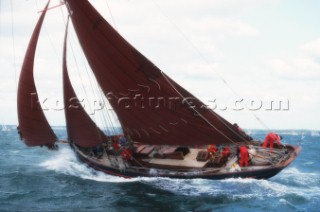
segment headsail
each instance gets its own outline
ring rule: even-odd
[[[244,141],[245,139],[230,123],[212,111],[206,108],[203,103],[167,76],[151,62],[133,47],[122,37],[112,27],[94,8],[87,0],[64,0],[67,4],[76,33],[85,55],[104,93],[108,98],[117,115],[126,133],[130,135],[134,140],[144,143],[153,144],[181,144],[185,145],[206,144],[214,143],[218,144]]]
[[[106,141],[106,137],[104,134],[96,125],[90,118],[80,103],[72,87],[68,74],[66,57],[67,51],[67,41],[68,23],[67,25],[65,35],[63,53],[63,86],[64,96],[65,112],[66,124],[69,140],[74,143],[80,146],[85,147],[92,147],[100,144],[104,141]]]
[[[19,80],[18,90],[17,103],[19,126],[21,132],[25,143],[29,146],[34,146],[45,145],[50,146],[57,140],[56,136],[49,125],[42,110],[38,100],[37,91],[35,86],[33,73],[34,65],[34,59],[38,40],[40,32],[47,9],[50,2],[50,0],[47,4],[40,17],[32,35],[24,60]]]

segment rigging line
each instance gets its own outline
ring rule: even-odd
[[[65,4],[64,2],[60,1],[60,4],[53,6],[49,8],[47,8],[47,11],[53,9],[60,7]],[[44,10],[40,10],[40,11],[37,12],[39,13],[44,12],[42,11]]]
[[[95,100],[99,99],[97,98],[95,90],[92,84],[92,80],[90,75],[89,74],[88,68],[86,63],[85,59],[82,59],[86,72],[87,77],[89,80],[91,91],[93,93],[94,97]],[[100,120],[104,123],[102,123],[104,126],[105,127],[107,126],[107,122],[104,118],[104,116],[103,118],[99,112],[99,116]],[[93,113],[95,114],[95,110]]]
[[[155,0],[152,1],[160,11],[169,21],[183,37],[191,46],[196,52],[204,62],[208,64],[211,70],[213,70],[227,87],[238,97],[240,97],[240,96],[228,83],[219,72],[218,72],[211,66],[209,62],[204,56],[198,49],[196,46],[176,24],[172,20],[164,11],[156,2]],[[253,111],[249,110],[262,126],[269,130],[271,129],[256,115]],[[244,104],[247,109],[250,108],[245,104]]]
[[[44,26],[42,27],[45,32],[46,36],[49,41],[50,44],[53,49],[53,51],[56,56],[56,60],[59,61],[60,61],[58,52],[55,45],[54,44],[51,38],[49,31],[47,29],[46,25],[42,25]],[[36,4],[36,9],[38,9],[38,4],[37,0],[35,0]]]
[[[63,11],[63,7],[60,7],[61,18],[66,28],[67,23],[66,20],[68,20],[70,17],[68,15],[66,19],[65,15]]]
[[[75,63],[76,69],[78,73],[79,78],[80,78],[82,90],[84,91],[85,96],[89,102],[89,100],[88,95],[86,90],[84,86],[84,81],[82,77],[78,63],[78,62],[75,56],[75,52],[71,41],[71,36],[69,36],[70,40],[69,38],[69,43],[71,50],[73,59]],[[92,111],[92,108],[90,103],[88,103],[90,111]],[[95,122],[96,122],[95,117],[90,114]]]
[[[109,5],[108,0],[105,0],[105,1],[107,5],[108,10],[110,14],[113,24],[115,29],[117,29],[117,27],[114,17],[112,13]]]
[[[87,66],[86,60],[84,58],[83,60],[85,69],[89,79],[91,88],[95,96],[96,96],[94,90],[94,89],[92,85],[92,77],[89,76],[89,72]],[[103,125],[105,125],[105,127],[106,129],[109,124],[108,125],[108,120],[105,119],[103,114],[99,113],[99,116],[101,120]],[[74,60],[76,63],[76,65],[79,73],[79,67],[77,62],[76,61],[74,54],[73,47],[72,49]],[[113,126],[115,125],[112,123],[112,119],[108,113],[107,117],[111,120],[109,122],[111,126]],[[100,94],[103,98],[103,95],[101,95],[101,91],[96,83],[96,87],[98,87],[98,91],[100,91]],[[60,6],[60,8],[62,15],[63,17],[64,15],[64,14],[62,9]],[[116,132],[114,127],[112,129],[112,130],[114,133]],[[85,89],[83,88],[85,93],[86,93]],[[95,121],[95,116],[93,116],[93,117]],[[69,42],[71,46],[71,41],[70,41]],[[96,81],[94,80],[93,80],[94,82]],[[90,110],[92,110],[91,107]],[[71,37],[70,39],[71,40]],[[87,97],[87,94],[86,95]]]
[[[54,44],[51,38],[49,31],[47,29],[46,25],[43,25],[44,30],[48,39],[49,39],[50,45],[51,45],[56,56],[56,59],[60,61],[58,52],[55,45]],[[36,0],[36,4],[38,8],[38,4]],[[42,12],[41,10],[40,12]]]
[[[200,117],[206,122],[219,133],[233,143],[237,143],[234,141],[218,129],[208,120],[198,111],[193,107],[192,108],[188,101],[186,101],[187,103],[199,116]],[[161,72],[164,77],[169,84],[177,93],[179,95],[184,99],[186,98],[175,88],[175,87],[170,81],[167,77],[163,72]]]
[[[13,0],[10,1],[11,13],[11,30],[12,38],[13,54],[13,63],[15,79],[15,84],[16,94],[18,90],[17,80],[17,76],[16,61],[16,56],[15,45],[14,28],[14,24],[13,7]]]
[[[116,126],[117,121],[119,124],[119,119],[116,115],[113,108],[112,107],[109,101],[102,91],[101,87],[97,81],[96,79],[94,82],[96,87],[98,88],[98,92],[100,96],[100,97],[103,101],[105,103],[103,109],[103,114],[107,114],[106,115],[110,124],[111,129],[114,135],[118,134],[117,133]]]
[[[70,32],[68,42],[70,46],[74,62],[75,62],[76,68],[77,71],[81,81],[82,87],[83,90],[87,99],[89,100],[88,95],[85,88],[84,87],[83,79],[81,75],[79,66],[77,60],[75,56],[74,49],[72,44],[71,39],[74,40],[73,36],[72,36]],[[65,16],[63,12],[62,7],[61,6],[60,9],[62,16],[64,24],[66,25]],[[90,103],[88,103],[90,111],[92,111],[92,109]],[[95,117],[96,116],[92,116],[92,117],[94,121],[95,122],[96,122]],[[69,16],[68,17],[69,19]]]
[[[95,100],[98,100],[99,98],[96,93],[98,92],[100,97],[102,101],[104,102],[103,98],[101,98],[102,97],[100,91],[99,86],[97,83],[93,83],[97,81],[96,80],[92,75],[92,74],[90,75],[88,66],[86,58],[82,54],[83,59],[82,59],[84,67],[86,71],[87,76],[89,80],[91,90],[94,96]],[[109,123],[112,127],[112,122],[110,118],[109,114],[105,115],[104,110],[98,112],[98,115],[102,124],[106,130],[109,125]],[[104,117],[106,116],[107,118]],[[92,79],[93,78],[95,79]],[[94,112],[95,114],[95,111]]]
[[[167,17],[177,29],[182,34],[186,40],[187,40],[192,44],[193,44],[181,30]],[[200,53],[195,46],[194,44],[193,47],[195,49],[196,49],[199,55],[202,56],[202,57],[205,61],[205,58],[201,55],[201,51]],[[236,134],[240,134],[236,132],[228,126],[223,122],[221,122],[225,125]],[[222,77],[221,75],[220,77],[226,84],[226,82]],[[207,60],[206,62],[209,64],[209,63]],[[241,134],[240,137],[243,137]],[[160,6],[159,9],[161,10]],[[165,14],[164,11],[163,14]],[[128,58],[127,59],[130,61]],[[214,115],[216,116],[215,113]]]
[[[103,95],[101,94],[101,90],[99,86],[96,81],[96,80],[93,76],[89,74],[88,66],[85,59],[83,59],[84,65],[88,79],[89,79],[90,86],[95,98],[98,99],[96,92],[97,93],[98,91],[98,94],[103,102],[105,102],[103,98]],[[102,109],[98,114],[102,122],[102,123],[106,129],[108,128],[109,124],[113,131],[113,133],[115,132],[111,118],[108,112],[104,110],[105,108],[105,104]],[[94,79],[94,80],[92,79],[93,77]]]
[[[71,41],[71,37],[70,35],[69,43],[71,47],[73,58],[75,62],[77,68],[78,74],[81,80],[82,86],[82,88],[84,92],[87,99],[88,99],[88,95],[87,91],[84,86],[83,82],[83,78],[80,72],[80,70],[77,59],[76,58],[74,53],[74,49],[72,44]],[[91,77],[89,76],[89,72],[84,58],[83,60],[85,69],[88,76],[91,88],[94,95],[95,97],[94,87],[93,89]],[[107,122],[109,122],[105,120],[103,114],[102,116],[100,112],[99,115],[99,116],[101,120],[103,125],[107,126],[108,125]],[[95,123],[97,122],[96,117],[94,114],[94,113],[89,115],[92,116],[92,117]],[[93,111],[90,103],[89,102],[89,107],[90,111]],[[112,122],[110,122],[111,124],[112,126]],[[72,38],[74,38],[73,36]],[[82,56],[83,58],[83,55]]]
[[[109,120],[111,127],[111,129],[115,135],[116,133],[116,125],[113,120],[115,120],[116,122],[117,118],[115,116],[114,111],[113,113],[110,109],[110,112],[108,108],[112,109],[113,111],[113,109],[110,104],[106,97],[103,94],[103,92],[101,88],[95,80],[96,84],[97,88],[98,86],[98,91],[100,95],[100,97],[103,101],[105,104],[103,108],[103,113],[108,115],[106,115]],[[109,105],[106,105],[107,104]]]
[[[114,120],[113,113],[112,111],[109,112],[107,107],[110,107],[110,104],[106,105],[108,102],[104,96],[102,91],[100,87],[99,88],[98,87],[99,91],[98,90],[101,99],[103,100],[104,104],[104,106],[102,112],[102,116],[103,118],[107,117],[107,120],[110,124],[110,126],[106,125],[106,129],[107,129],[109,133],[111,133],[115,135],[117,134],[116,131],[116,125],[114,123],[113,118]],[[105,118],[104,120],[106,121]]]
[[[66,24],[66,35],[68,35],[68,30],[69,26],[68,28],[69,24],[70,16],[68,16]],[[95,127],[95,128],[97,132],[98,134],[99,132],[100,138],[101,140],[102,138],[102,134],[101,136],[100,131],[98,127]],[[67,55],[64,55],[64,59],[67,60]],[[75,89],[71,88],[73,91],[74,93],[75,91],[73,90]],[[67,43],[63,44],[65,45],[67,45]],[[64,70],[64,71],[68,71],[66,70],[68,69]],[[83,110],[85,110],[84,108],[83,106]],[[65,46],[65,47],[66,48],[68,46]],[[70,79],[68,76],[69,80],[70,81]],[[95,119],[95,117],[92,118]],[[89,106],[90,108],[90,103]],[[68,82],[70,83],[72,82]],[[72,85],[70,86],[72,87]]]
[[[95,78],[93,80],[92,78],[92,74],[91,77],[88,70],[88,66],[87,64],[86,59],[82,54],[83,59],[82,59],[86,72],[88,79],[89,79],[90,87],[93,93],[95,98],[98,99],[95,91],[98,91],[100,98],[105,102],[103,98],[103,95],[101,94],[101,90]],[[113,125],[111,117],[108,112],[109,111],[103,112],[106,110],[102,110],[102,112],[99,112],[98,115],[102,123],[106,129],[110,125],[112,129],[113,133],[115,133],[115,129],[113,128],[114,124]],[[105,107],[102,108],[105,109]],[[95,87],[96,89],[93,88]],[[104,117],[106,116],[107,118]]]

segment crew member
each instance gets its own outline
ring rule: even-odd
[[[221,153],[223,157],[228,157],[230,153],[230,148],[228,147],[224,147]]]
[[[240,167],[247,166],[248,166],[249,154],[247,148],[244,146],[240,146],[238,150],[239,152],[239,163]]]
[[[127,145],[127,141],[125,137],[123,136],[125,135],[120,135],[119,140],[118,140],[121,147],[125,147]]]
[[[270,148],[270,151],[272,151],[274,143],[275,142],[277,142],[278,145],[281,145],[280,141],[282,138],[282,137],[275,133],[271,132],[269,133],[268,133],[265,139],[263,144],[262,145],[263,148],[266,148],[269,144]]]
[[[119,143],[116,141],[113,142],[113,147],[115,151],[118,151],[120,147],[119,148]]]
[[[217,151],[218,150],[216,146],[214,145],[209,145],[207,148],[207,150],[212,157]]]
[[[120,155],[124,160],[128,162],[132,160],[132,156],[133,154],[131,149],[127,148],[123,150]]]

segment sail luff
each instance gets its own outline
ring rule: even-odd
[[[69,141],[78,145],[82,147],[93,147],[98,145],[107,140],[104,134],[96,125],[85,111],[78,99],[72,86],[69,76],[67,66],[67,45],[68,25],[69,21],[68,21],[65,34],[63,52],[63,87],[64,99],[65,111],[66,125],[68,136]]]
[[[165,76],[159,68],[158,68],[144,56],[133,47],[119,34],[112,27],[92,6],[87,0],[66,0],[74,27],[80,43],[86,57],[105,95],[109,98],[110,102],[126,132],[135,140],[143,143],[154,144],[171,144],[196,145],[213,143],[218,144],[243,141],[244,139],[229,122],[225,120],[217,114],[207,109],[203,103],[171,79]],[[152,101],[158,101],[162,99],[170,103],[170,99],[178,98],[177,104],[174,109],[168,104],[153,107]],[[192,99],[192,103],[197,105],[196,112],[190,105],[185,103],[185,98]]]
[[[18,119],[19,125],[19,129],[22,135],[24,141],[28,146],[51,145],[58,139],[52,130],[46,118],[40,105],[35,84],[33,75],[34,63],[35,54],[39,36],[46,13],[50,1],[49,0],[40,17],[34,30],[30,41],[27,50],[23,63],[19,80],[18,88],[17,101]]]

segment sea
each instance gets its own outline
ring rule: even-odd
[[[178,211],[189,212],[232,211],[320,211],[320,131],[300,130],[282,130],[277,132],[284,137],[283,142],[289,144],[301,145],[303,149],[301,153],[291,165],[277,175],[267,180],[245,179],[206,180],[202,179],[187,180],[163,178],[145,178],[125,179],[120,177],[112,176],[96,171],[79,162],[67,144],[59,144],[60,149],[56,151],[50,151],[45,148],[35,147],[28,147],[20,141],[15,126],[7,126],[0,130],[0,211],[42,211],[92,211],[123,212],[138,211],[163,212]],[[248,131],[253,138],[263,139],[268,131],[254,130]],[[65,127],[55,127],[54,130],[59,137],[63,139],[67,137]]]

